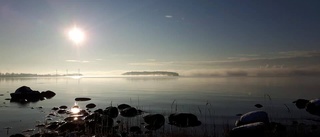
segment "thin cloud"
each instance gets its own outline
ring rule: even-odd
[[[169,18],[173,18],[173,16],[171,15],[167,15],[164,17]]]
[[[320,56],[320,51],[312,50],[314,51],[293,51],[279,52],[279,56],[280,55],[283,57],[293,58],[298,57],[313,57]]]

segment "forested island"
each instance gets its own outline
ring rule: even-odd
[[[179,74],[175,72],[159,71],[141,71],[143,72],[131,71],[133,72],[128,72],[121,74],[124,75],[146,75],[151,76],[149,75],[156,76],[179,76]]]

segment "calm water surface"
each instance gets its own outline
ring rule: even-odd
[[[26,129],[34,129],[37,122],[43,122],[50,111],[52,107],[64,105],[73,106],[75,97],[89,97],[93,99],[88,102],[80,102],[79,106],[83,107],[89,103],[95,103],[98,108],[104,108],[111,105],[115,106],[122,103],[126,103],[151,113],[161,113],[167,116],[172,112],[190,112],[196,114],[206,127],[210,128],[214,125],[224,125],[228,124],[232,125],[237,118],[236,114],[242,114],[249,111],[258,110],[253,106],[258,103],[264,106],[262,109],[268,112],[271,120],[286,123],[290,123],[293,119],[304,121],[308,118],[317,118],[302,110],[298,110],[291,101],[299,98],[312,99],[320,97],[320,78],[314,77],[266,77],[262,78],[256,77],[239,77],[217,78],[181,77],[113,77],[111,78],[83,78],[79,79],[65,78],[0,78],[0,94],[5,94],[0,97],[1,101],[0,108],[0,136],[7,136],[7,132],[3,127],[12,127],[8,134],[18,133]],[[50,90],[54,91],[57,95],[51,99],[22,105],[5,100],[5,98],[10,98],[10,94],[23,85],[31,87],[32,89],[41,91]],[[44,109],[38,109],[41,105]]]

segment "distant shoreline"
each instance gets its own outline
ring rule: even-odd
[[[82,76],[84,75],[79,73],[67,74],[62,75],[60,74],[39,74],[23,73],[7,73],[3,74],[4,73],[0,74],[0,78],[8,78],[23,77],[60,77],[75,76]]]

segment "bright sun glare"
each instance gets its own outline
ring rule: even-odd
[[[78,114],[80,111],[80,107],[78,106],[76,102],[75,102],[74,106],[71,108],[71,112],[74,114]]]
[[[83,31],[79,28],[75,26],[73,28],[69,30],[68,35],[71,41],[75,43],[77,45],[81,44],[85,39],[85,35],[84,31]]]

